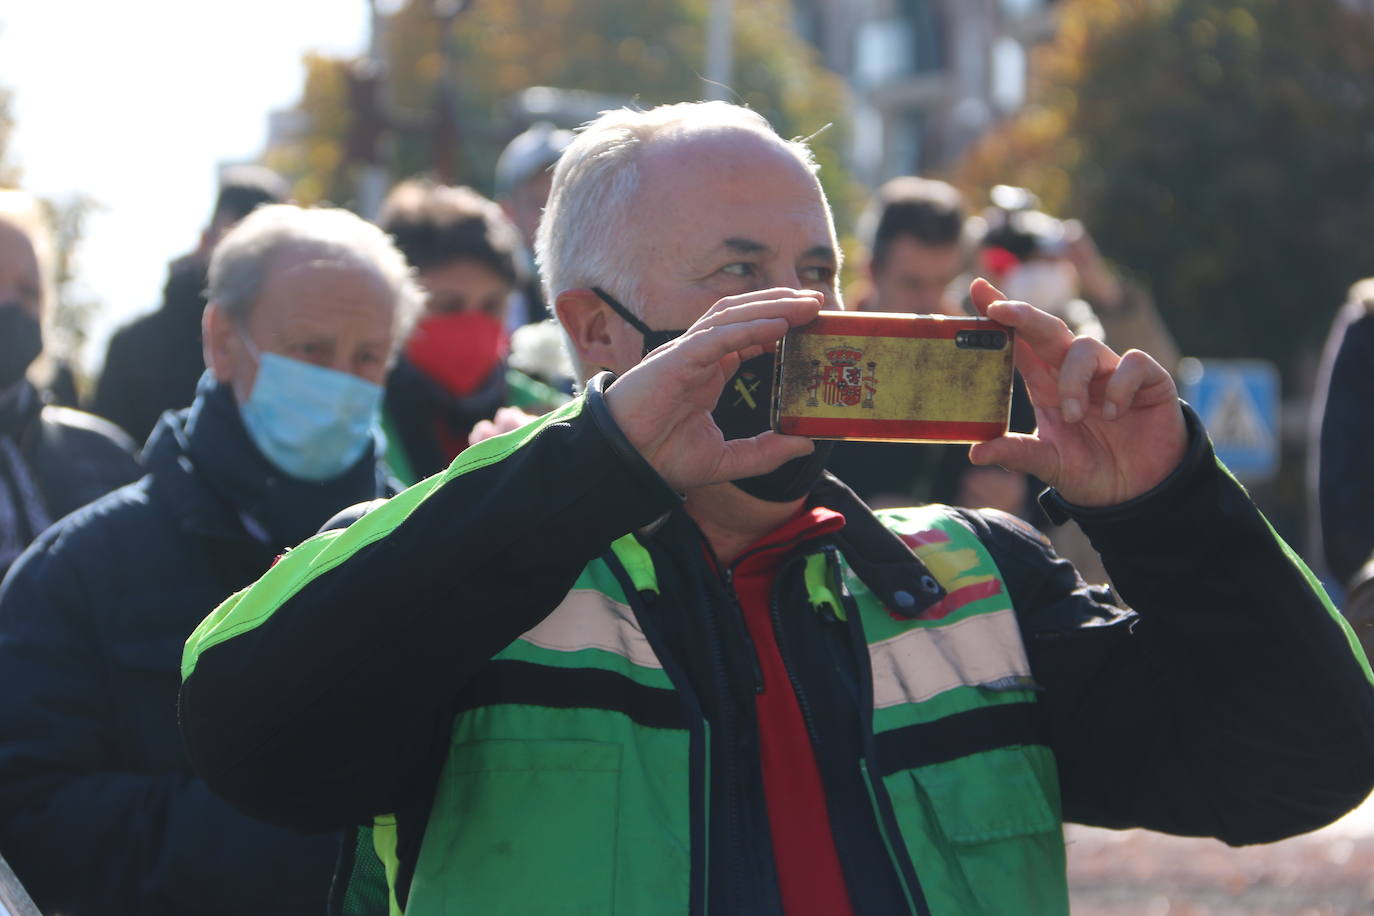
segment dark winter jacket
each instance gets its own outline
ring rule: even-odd
[[[692,729],[691,777],[697,813],[678,850],[681,885],[692,887],[692,911],[759,913],[777,911],[753,710],[752,649],[727,581],[712,571],[701,536],[674,494],[619,432],[594,379],[586,395],[537,424],[468,449],[445,473],[413,487],[348,529],[298,547],[247,593],[217,609],[188,643],[181,700],[183,730],[198,772],[247,811],[304,829],[362,823],[382,812],[395,813],[399,893],[409,894],[411,874],[442,869],[449,853],[519,854],[498,836],[470,836],[442,849],[428,842],[426,822],[452,829],[462,805],[506,804],[532,823],[544,801],[537,793],[469,799],[439,775],[471,761],[459,749],[469,724],[482,734],[492,704],[566,713],[562,738],[577,741],[583,712],[611,710],[662,729]],[[1053,755],[1065,820],[1221,837],[1232,844],[1268,841],[1326,823],[1360,802],[1374,783],[1374,690],[1369,669],[1330,604],[1215,458],[1195,416],[1190,416],[1190,448],[1182,465],[1155,490],[1121,506],[1081,510],[1051,498],[1054,512],[1073,511],[1138,616],[1083,583],[1028,526],[996,513],[961,514],[1004,578],[1037,689],[1033,700],[988,718],[951,715],[904,731],[900,767],[969,760],[989,748],[1032,744]],[[915,889],[938,861],[885,846],[892,818],[917,817],[924,802],[910,793],[870,805],[863,764],[887,774],[883,748],[873,749],[875,674],[843,635],[861,625],[850,611],[846,627],[797,599],[797,569],[778,585],[774,629],[793,687],[809,717],[841,863],[858,913],[926,912]],[[652,690],[613,672],[589,673],[571,648],[559,664],[492,661],[560,608],[589,564],[615,565],[609,546],[631,533],[657,570],[656,599],[622,576],[630,607],[617,611],[625,645],[647,640],[667,679]],[[831,547],[894,615],[913,614],[928,578],[917,556],[843,487],[829,480],[812,491],[812,502],[842,511],[848,522]],[[564,874],[582,851],[570,842],[523,863],[532,882],[546,869]],[[653,781],[660,774],[639,764],[644,748],[612,744],[624,781]],[[552,733],[511,733],[506,768],[535,768],[536,752],[516,753]],[[946,792],[957,810],[978,808],[976,785]],[[571,624],[566,646],[605,644]],[[636,875],[616,872],[609,893]]]
[[[91,410],[122,427],[136,442],[144,442],[165,410],[183,408],[190,404],[205,366],[201,338],[201,320],[206,301],[205,296],[207,264],[190,254],[171,263],[164,291],[163,303],[159,310],[136,319],[116,332],[110,342]]]
[[[36,389],[26,380],[0,398],[0,451],[0,498],[0,540],[0,580],[21,551],[51,523],[103,495],[138,478],[143,473],[134,456],[135,444],[115,426],[82,411],[44,405]]]
[[[176,697],[181,646],[198,621],[225,597],[262,574],[285,547],[304,539],[339,508],[383,493],[375,454],[363,459],[338,481],[319,485],[289,480],[273,469],[247,438],[229,389],[207,383],[191,409],[165,415],[145,450],[149,474],[56,524],[22,556],[0,593],[0,820],[0,849],[45,913],[82,914],[293,914],[323,912],[338,847],[337,835],[301,836],[254,821],[227,805],[193,775],[176,726]]]
[[[1338,316],[1328,338],[1318,390],[1326,399],[1314,411],[1319,418],[1318,455],[1313,462],[1317,467],[1317,502],[1320,513],[1320,540],[1327,567],[1343,586],[1374,554],[1374,314],[1362,301],[1347,305]]]
[[[388,446],[387,460],[392,473],[407,486],[444,469],[467,444],[469,434],[478,421],[492,419],[499,408],[511,405],[529,413],[542,414],[567,401],[566,395],[500,362],[473,392],[466,396],[453,395],[402,356],[391,369],[386,382],[384,424]]]

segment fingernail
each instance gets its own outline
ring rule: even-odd
[[[1076,399],[1070,398],[1061,401],[1061,412],[1065,420],[1069,422],[1076,422],[1082,418],[1082,407]]]
[[[1110,421],[1116,419],[1118,412],[1117,404],[1107,401],[1103,403],[1102,412],[1104,419]]]

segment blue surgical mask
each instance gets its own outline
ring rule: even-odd
[[[347,373],[320,367],[273,353],[259,353],[249,344],[260,364],[250,396],[239,408],[245,426],[258,449],[282,472],[299,479],[316,482],[336,478],[354,465],[373,444],[383,389],[376,384]]]

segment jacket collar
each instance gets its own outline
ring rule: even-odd
[[[850,488],[828,471],[812,490],[806,506],[830,508],[845,516],[845,527],[834,533],[823,536],[820,541],[831,541],[840,548],[846,563],[893,615],[908,619],[918,618],[945,597],[946,592],[928,568],[898,536],[888,529]],[[684,508],[678,508],[638,535],[642,538],[689,538],[697,544],[703,537]]]
[[[354,504],[388,494],[390,490],[375,448],[337,479],[320,483],[297,480],[278,471],[255,446],[242,423],[231,389],[214,382],[207,373],[199,385],[192,407],[163,415],[144,449],[144,461],[152,476],[152,487],[165,497],[186,530],[212,536],[242,538],[246,534],[276,551],[292,547],[314,534],[332,515]]]
[[[925,565],[900,538],[885,526],[850,488],[833,475],[827,472],[813,489],[807,504],[831,508],[845,515],[847,525],[833,536],[843,552],[846,563],[892,614],[908,619],[920,617],[947,594]]]

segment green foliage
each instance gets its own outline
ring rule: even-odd
[[[1374,24],[1331,0],[1130,0],[1066,0],[1059,38],[1035,61],[1041,73],[1034,106],[981,143],[962,174],[965,182],[982,186],[1007,179],[1032,187],[1056,210],[1084,218],[1104,252],[1148,281],[1184,351],[1201,356],[1256,356],[1277,361],[1289,379],[1301,358],[1318,346],[1349,284],[1374,270],[1369,254],[1374,231]]]
[[[701,98],[708,0],[677,0],[656,3],[562,0],[477,0],[454,21],[448,34],[421,0],[412,0],[387,20],[388,102],[401,128],[390,139],[389,162],[394,178],[434,170],[435,143],[423,124],[433,117],[446,65],[457,99],[458,142],[449,169],[454,179],[490,194],[496,158],[507,140],[524,127],[509,115],[513,95],[533,85],[622,97],[644,107]],[[735,71],[731,87],[735,99],[761,112],[785,137],[808,136],[834,123],[813,142],[823,181],[837,212],[837,223],[843,226],[862,196],[841,165],[846,109],[843,83],[819,64],[817,53],[790,28],[790,0],[752,0],[734,5]],[[296,178],[303,199],[350,200],[353,175],[342,149],[350,118],[342,82],[333,87],[322,59],[311,58],[301,107],[310,122],[305,137],[269,152],[269,162]]]

